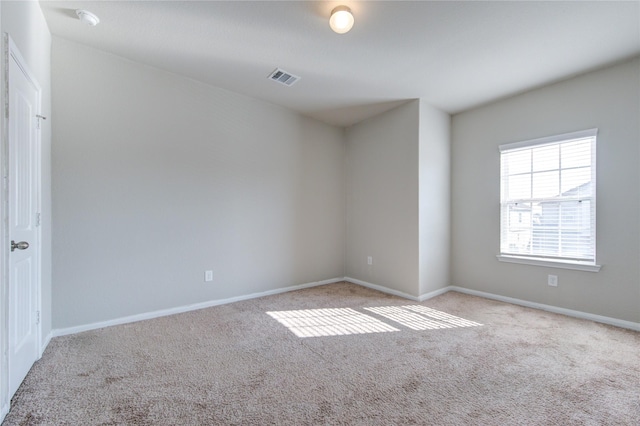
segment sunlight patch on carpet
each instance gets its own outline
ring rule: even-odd
[[[326,309],[315,309],[283,311],[266,312],[272,317],[285,326],[298,337],[313,337],[347,335],[400,331],[400,330],[368,315],[356,311],[350,308],[330,308]]]
[[[427,330],[465,327],[482,326],[482,324],[467,320],[453,315],[420,305],[412,305],[408,306],[393,306],[383,307],[363,308],[366,310],[398,323],[413,330]]]
[[[351,308],[328,308],[326,309],[315,309],[266,312],[273,318],[293,332],[297,337],[313,337],[347,335],[400,331],[399,329],[372,316],[357,311]],[[368,307],[363,309],[407,328],[417,331],[482,326],[482,324],[427,307],[419,305]]]

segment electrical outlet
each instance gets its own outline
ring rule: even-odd
[[[213,281],[213,272],[212,270],[208,270],[206,271],[205,272],[205,282],[209,282]]]
[[[558,285],[558,276],[556,275],[548,275],[548,285],[551,286],[557,287]]]
[[[367,263],[368,265],[372,265],[373,263],[373,261],[372,256],[368,256],[367,259]]]

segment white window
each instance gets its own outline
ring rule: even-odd
[[[501,231],[500,260],[539,264],[550,266],[573,265],[578,269],[597,270],[588,266],[595,267],[596,223],[596,163],[595,159],[597,129],[583,131],[516,143],[501,145]]]

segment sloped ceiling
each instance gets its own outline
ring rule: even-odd
[[[412,1],[40,1],[51,31],[54,35],[220,87],[289,108],[333,125],[347,126],[389,109],[409,99],[424,98],[428,103],[449,113],[454,113],[629,58],[640,54],[640,1],[567,2]],[[330,11],[340,3],[352,7],[356,22],[351,32],[341,35],[333,33],[327,24]],[[268,80],[268,76],[277,66],[303,78],[294,85],[287,87]],[[86,9],[100,16],[101,23],[94,28],[82,24],[75,15],[75,9]]]

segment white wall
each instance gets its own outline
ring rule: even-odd
[[[346,276],[415,296],[419,296],[418,196],[419,112],[419,101],[415,100],[357,124],[347,129],[346,169],[347,189],[347,226]],[[373,257],[373,265],[367,265],[367,256]]]
[[[422,100],[414,100],[347,129],[347,251],[346,268],[348,277],[417,297],[449,285],[450,193],[450,116],[430,106]],[[367,265],[367,256],[373,257],[373,265]]]
[[[635,60],[584,75],[456,115],[453,119],[452,158],[452,284],[472,289],[634,322],[640,322],[640,117],[640,60]],[[597,143],[597,262],[604,265],[599,273],[586,272],[504,263],[499,263],[495,256],[499,251],[499,159],[498,146],[502,144],[597,127],[599,131]],[[556,289],[547,285],[547,274],[559,275],[559,285]]]
[[[232,297],[344,276],[344,131],[304,117],[277,106],[218,89],[55,37],[53,44],[54,136],[53,165],[54,217],[54,327],[60,329],[191,304]],[[214,283],[202,282],[207,268],[214,270]]]
[[[419,282],[420,296],[450,286],[450,178],[450,136],[451,116],[427,104],[424,100],[420,100],[419,107],[420,126],[419,131]]]

